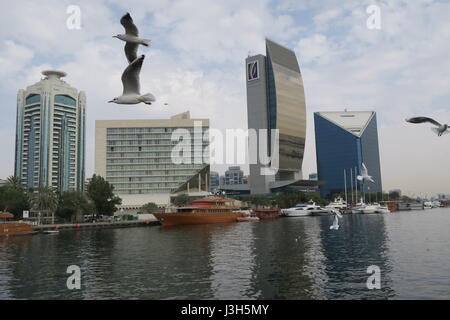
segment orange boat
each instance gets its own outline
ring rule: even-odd
[[[6,212],[1,212],[0,215],[0,237],[18,236],[25,235],[29,235],[37,233],[31,226],[25,223],[19,222],[7,222],[8,219],[10,219],[14,218],[14,215],[10,213]]]
[[[229,205],[236,200],[224,198],[212,197],[210,198],[204,198],[194,201],[191,206],[178,207],[175,212],[155,213],[153,214],[160,222],[164,226],[184,225],[193,224],[200,224],[221,223],[236,222],[238,217],[244,217],[245,213],[240,211],[240,206]]]

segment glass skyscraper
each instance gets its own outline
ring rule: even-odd
[[[349,190],[353,186],[366,193],[373,193],[382,192],[382,187],[376,113],[371,111],[357,112],[343,111],[345,112],[316,112],[314,115],[316,150],[318,179],[324,182],[320,187],[321,197],[330,198],[336,194],[341,194],[345,192],[345,181]],[[361,174],[362,162],[368,168],[368,174],[373,177],[374,183],[369,181],[361,182],[357,182],[355,177]]]
[[[61,79],[67,73],[56,71],[45,71],[41,73],[46,76],[40,81],[24,90],[19,90],[17,98],[16,142],[15,161],[15,176],[20,178],[24,186],[35,189],[41,187],[52,187],[61,192],[68,191],[83,190],[85,170],[85,119],[86,97],[84,93],[70,86]]]
[[[250,185],[251,193],[268,193],[277,182],[294,182],[302,179],[301,172],[304,152],[306,132],[306,110],[304,90],[302,77],[296,57],[293,51],[270,40],[266,39],[266,56],[261,55],[251,56],[246,59],[247,93],[248,129],[268,129],[268,150],[271,150],[271,129],[279,129],[279,169],[277,174],[273,176],[262,176],[260,172],[261,164],[250,164]]]

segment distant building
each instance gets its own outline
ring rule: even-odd
[[[220,177],[218,173],[214,171],[211,171],[210,174],[210,181],[209,190],[212,192],[218,189],[219,189],[220,181]]]
[[[7,180],[0,179],[0,188],[6,185],[7,185],[8,181],[7,183]]]
[[[366,193],[371,193],[382,192],[382,187],[380,162],[377,127],[376,113],[371,111],[355,112],[344,111],[342,112],[318,112],[314,113],[316,148],[316,152],[318,175],[318,179],[325,183],[320,187],[321,197],[330,198],[335,194],[344,192],[346,180],[348,189],[352,183],[358,186],[358,190],[362,190]],[[361,183],[354,178],[361,174],[362,162],[367,167],[369,175],[373,177],[374,183],[368,181]],[[344,180],[344,171],[345,170],[346,178]]]
[[[244,174],[240,167],[241,166],[231,166],[225,173],[223,183],[225,185],[244,184],[243,183]]]
[[[438,194],[437,196],[437,200],[442,201],[449,201],[450,199],[450,195],[446,194]]]
[[[309,174],[309,180],[318,180],[318,174],[316,173],[313,173]]]
[[[85,93],[72,87],[62,80],[66,73],[57,71],[43,71],[45,78],[33,85],[18,91],[17,100],[16,137],[15,162],[15,176],[21,179],[23,185],[29,188],[52,187],[61,192],[77,190],[81,191],[84,187],[85,163],[85,118],[86,98]]]
[[[261,194],[273,192],[275,189],[295,183],[302,179],[302,165],[304,152],[306,132],[306,108],[303,81],[298,62],[294,51],[278,44],[266,38],[266,55],[260,55],[251,56],[246,59],[247,107],[249,129],[267,130],[268,150],[271,151],[271,129],[279,129],[279,168],[278,173],[271,175],[262,175],[261,170],[264,166],[260,163],[250,165],[250,174],[249,181],[251,194]]]
[[[114,192],[123,199],[121,208],[128,209],[139,209],[144,203],[153,202],[159,205],[167,205],[170,201],[170,197],[179,193],[187,193],[195,195],[206,195],[209,189],[209,154],[205,154],[209,142],[206,133],[209,128],[209,119],[190,119],[189,111],[167,119],[113,120],[96,120],[95,155],[95,173],[103,177],[114,186]],[[172,150],[179,144],[188,148],[188,160],[178,163],[172,157]],[[185,138],[174,140],[171,135],[178,129],[183,129],[189,133],[189,140],[185,142]],[[197,158],[189,157],[196,154]]]

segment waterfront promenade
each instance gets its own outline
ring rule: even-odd
[[[76,229],[81,229],[104,228],[117,228],[134,227],[138,227],[156,225],[160,225],[159,221],[155,220],[132,220],[128,221],[124,221],[104,222],[82,223],[60,224],[53,224],[33,226],[34,230],[39,232],[47,230]]]

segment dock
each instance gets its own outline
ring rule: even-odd
[[[52,230],[59,229],[57,230],[70,229],[82,229],[105,228],[123,228],[134,227],[151,226],[160,225],[160,221],[150,220],[132,220],[128,221],[103,222],[87,223],[82,223],[60,224],[43,225],[31,226],[36,231],[41,232],[47,230]]]

